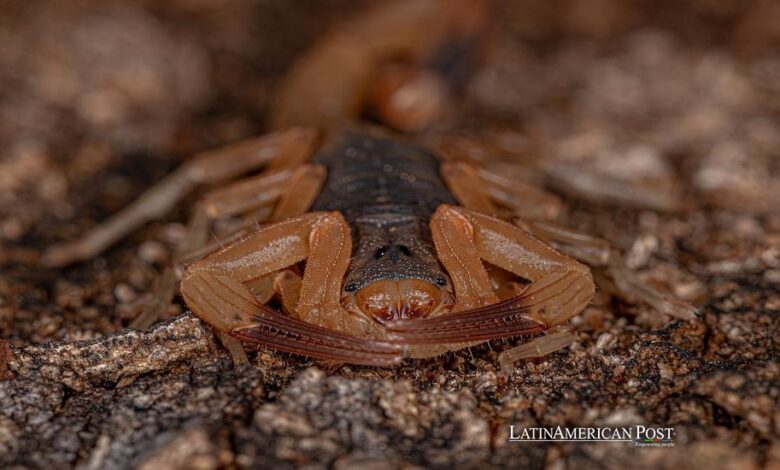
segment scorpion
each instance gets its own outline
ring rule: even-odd
[[[512,178],[512,172],[472,158],[471,142],[447,139],[426,146],[419,135],[448,112],[448,105],[480,63],[490,31],[492,7],[481,0],[405,0],[372,7],[349,26],[333,31],[301,57],[282,84],[270,121],[278,131],[196,156],[114,216],[79,239],[51,247],[42,258],[48,266],[61,266],[93,257],[142,224],[168,212],[191,190],[200,184],[222,184],[201,197],[192,212],[184,242],[178,249],[178,269],[168,269],[162,277],[158,306],[168,304],[178,278],[181,296],[194,314],[213,327],[235,361],[245,360],[243,345],[247,343],[337,363],[388,366],[407,358],[431,357],[487,341],[518,336],[532,339],[501,354],[500,361],[506,365],[522,358],[541,356],[570,345],[577,338],[566,324],[590,303],[596,289],[591,269],[574,257],[596,266],[608,267],[619,285],[664,311],[690,317],[692,309],[641,284],[620,262],[619,256],[601,241],[550,223],[560,204],[556,197]],[[246,219],[216,246],[209,242],[209,226],[244,215]]]

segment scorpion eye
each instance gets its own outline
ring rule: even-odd
[[[412,257],[412,253],[410,249],[406,246],[404,245],[400,245],[399,244],[398,249],[401,253],[407,257]]]
[[[378,248],[375,253],[374,256],[375,259],[379,259],[383,257],[386,253],[388,248],[387,246],[383,246],[379,248]]]
[[[445,286],[447,285],[447,281],[446,279],[442,277],[439,277],[435,279],[435,283],[439,286]]]

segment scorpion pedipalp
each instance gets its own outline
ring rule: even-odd
[[[387,323],[386,328],[390,333],[389,337],[391,342],[401,344],[441,344],[445,343],[482,341],[513,336],[522,336],[542,333],[548,327],[543,323],[527,316],[529,309],[521,295],[490,305],[426,319],[407,319]]]
[[[271,347],[290,353],[299,354],[324,360],[366,365],[383,366],[398,364],[403,359],[401,346],[392,343],[373,339],[362,338],[321,327],[283,315],[263,305],[259,313],[251,314],[252,325],[231,330],[230,334],[240,340]]]

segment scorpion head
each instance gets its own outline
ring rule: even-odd
[[[452,296],[448,276],[436,258],[433,248],[422,234],[420,226],[415,223],[395,224],[388,226],[360,226],[359,242],[344,281],[344,303],[379,323],[403,319],[422,318],[452,306]]]

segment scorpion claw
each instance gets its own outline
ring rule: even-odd
[[[324,328],[283,315],[262,305],[262,312],[250,314],[251,324],[230,330],[229,334],[240,340],[272,347],[289,353],[298,354],[325,360],[373,366],[386,366],[399,364],[403,357],[403,349],[397,345],[385,342],[360,338]]]
[[[520,295],[492,305],[426,319],[402,320],[387,323],[386,328],[389,333],[390,342],[396,344],[439,344],[457,342],[483,341],[514,336],[531,335],[541,333],[547,329],[547,324],[527,316],[530,310],[524,303],[525,297]]]

